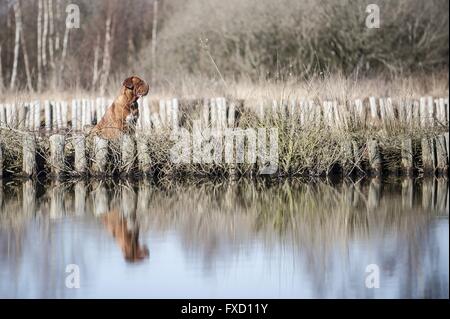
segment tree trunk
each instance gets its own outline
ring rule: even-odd
[[[25,34],[23,31],[22,19],[22,15],[20,5],[20,1],[17,1],[17,5],[15,7],[16,13],[17,25],[20,30],[20,39],[23,52],[24,61],[25,69],[27,80],[27,87],[29,91],[33,92],[34,90],[32,84],[29,62],[28,54],[27,52],[25,38]]]
[[[92,85],[92,89],[95,90],[99,75],[98,66],[99,55],[100,49],[100,35],[98,35],[97,38],[97,40],[94,52],[94,57],[93,74]]]
[[[37,70],[38,74],[37,87],[38,92],[41,92],[42,88],[42,59],[41,55],[42,49],[42,37],[41,33],[42,29],[42,0],[38,0],[38,7],[37,28]]]
[[[56,20],[58,24],[61,20],[61,9],[60,0],[56,0]],[[56,28],[55,37],[55,51],[59,51],[60,49],[60,40],[59,27]]]
[[[152,38],[152,63],[151,80],[154,85],[156,74],[156,70],[155,72],[156,66],[156,51],[157,31],[157,23],[158,5],[158,1],[156,0],[154,2],[153,13],[153,17]]]
[[[2,92],[5,87],[4,86],[3,74],[2,67],[2,57],[1,59],[2,51],[2,47],[0,44],[0,92]]]
[[[111,37],[111,27],[112,15],[111,11],[108,15],[106,22],[105,39],[102,68],[101,81],[100,92],[102,96],[105,92],[106,84],[109,76],[111,61],[110,51]]]
[[[66,26],[64,35],[62,52],[61,55],[60,68],[58,78],[58,86],[61,85],[62,76],[64,71],[65,65],[65,60],[67,52],[67,49],[69,37],[69,28]]]
[[[19,54],[20,42],[20,37],[21,27],[18,15],[19,11],[18,9],[19,5],[19,1],[14,5],[15,19],[15,37],[14,54],[12,72],[10,82],[10,88],[12,91],[15,87],[15,85],[17,74],[17,70]]]
[[[43,26],[42,45],[42,63],[44,67],[47,65],[47,44],[48,24],[48,9],[47,0],[44,0],[43,3],[44,24]]]

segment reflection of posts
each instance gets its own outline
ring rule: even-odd
[[[77,215],[81,215],[85,214],[86,198],[86,189],[85,182],[83,181],[78,181],[74,186],[74,206],[75,214]]]
[[[57,182],[52,185],[50,193],[50,217],[52,218],[56,218],[63,217],[65,214],[64,203],[63,195],[64,197],[64,190],[62,186],[58,183]]]
[[[93,204],[94,208],[93,211],[96,216],[100,215],[108,211],[109,206],[108,203],[108,198],[106,189],[103,183],[101,182],[98,184],[93,186],[94,190],[92,191],[93,199]]]
[[[32,180],[28,180],[23,183],[22,188],[22,192],[23,198],[22,205],[23,214],[26,216],[33,216],[36,210],[36,189],[33,181]]]
[[[380,199],[381,185],[380,180],[377,178],[372,178],[370,182],[368,196],[368,200],[367,204],[369,211],[378,207],[380,203]]]

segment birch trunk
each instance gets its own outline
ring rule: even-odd
[[[98,65],[100,46],[100,35],[97,36],[97,41],[96,46],[94,52],[94,57],[93,74],[92,85],[92,89],[95,89],[98,79],[99,76],[98,71]]]
[[[20,42],[20,31],[21,33],[20,26],[21,28],[20,23],[18,16],[19,1],[14,5],[15,19],[15,35],[14,54],[12,72],[10,82],[10,88],[12,91],[15,87],[15,85],[17,74],[17,70],[19,54]]]
[[[41,33],[42,29],[42,0],[38,0],[38,8],[37,29],[37,69],[38,75],[37,86],[37,90],[39,93],[42,89],[42,62],[41,58],[42,46],[42,37]]]
[[[109,76],[111,60],[110,54],[111,32],[111,22],[112,18],[111,17],[112,13],[109,13],[106,21],[105,40],[103,58],[102,70],[101,79],[100,94],[104,96],[107,80]]]
[[[48,7],[47,2],[48,1],[44,0],[43,3],[44,25],[43,23],[42,45],[42,63],[44,67],[47,65],[47,48],[46,50],[47,44],[48,24]]]
[[[1,59],[2,51],[2,47],[0,44],[0,92],[2,92],[5,87],[4,86],[3,74],[2,67],[2,57]]]
[[[153,17],[152,36],[152,72],[151,79],[154,85],[156,73],[155,68],[156,70],[156,55],[157,25],[157,20],[158,6],[158,2],[159,1],[155,0],[153,9],[154,13]]]
[[[17,25],[20,30],[20,45],[22,46],[24,61],[25,71],[27,79],[27,86],[29,91],[33,92],[34,90],[32,84],[32,82],[30,70],[29,61],[27,47],[26,49],[25,35],[23,31],[22,19],[22,15],[20,6],[20,2],[18,1],[15,7],[16,13],[16,17]]]

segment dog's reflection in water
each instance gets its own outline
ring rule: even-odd
[[[111,233],[122,252],[126,261],[131,262],[138,262],[149,257],[149,251],[146,245],[141,245],[139,242],[139,227],[136,221],[128,219],[116,209],[113,209],[102,216],[102,220],[110,234]]]

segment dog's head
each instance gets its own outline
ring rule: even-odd
[[[144,81],[138,77],[136,76],[131,76],[124,80],[123,84],[123,88],[124,94],[128,97],[130,97],[132,103],[136,101],[141,97],[147,95],[149,91],[149,85]]]

